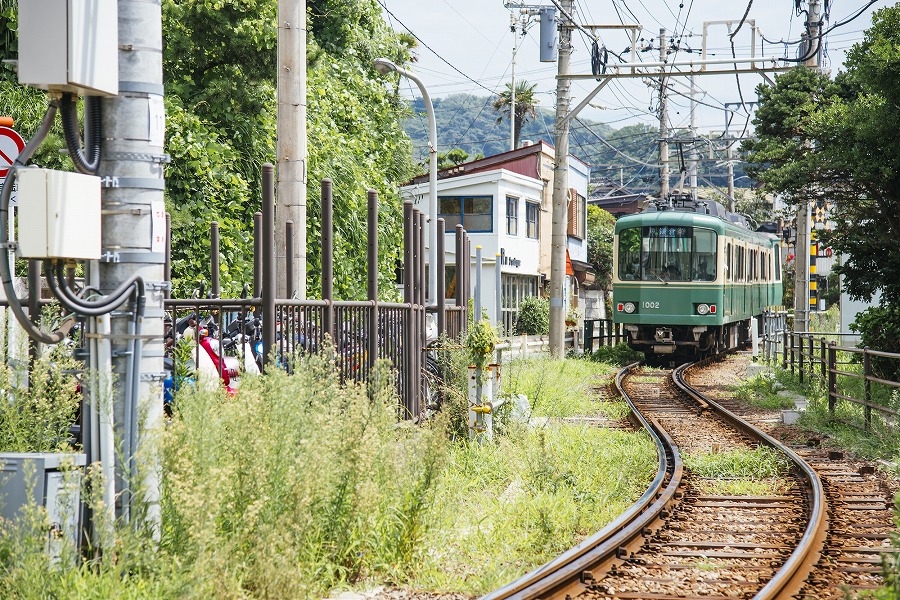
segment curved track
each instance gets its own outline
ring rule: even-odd
[[[672,372],[638,371],[636,363],[622,370],[616,380],[617,388],[657,445],[660,467],[650,487],[632,507],[601,531],[559,557],[483,598],[490,600],[512,598],[629,598],[660,599],[692,597],[723,598],[786,598],[798,592],[819,556],[827,526],[822,484],[814,471],[795,453],[690,387],[683,379],[687,364]],[[751,448],[765,444],[783,453],[792,466],[788,490],[777,496],[716,496],[705,493],[703,482],[685,470],[679,449],[710,452],[725,447]]]

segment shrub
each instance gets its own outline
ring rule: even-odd
[[[519,307],[519,311],[516,323],[515,330],[515,335],[545,335],[549,333],[550,313],[549,301],[544,298],[536,296],[530,296],[523,299]]]
[[[614,346],[601,346],[590,356],[591,360],[608,364],[622,366],[645,359],[643,353],[631,348],[624,342],[621,342]]]
[[[861,346],[867,346],[871,349],[885,352],[900,353],[900,306],[883,305],[876,307],[872,307],[858,314],[850,329],[860,332]],[[882,378],[896,380],[900,379],[900,359],[873,356],[870,361],[875,375]]]

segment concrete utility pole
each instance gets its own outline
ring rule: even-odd
[[[306,75],[306,0],[278,0],[277,78],[276,205],[275,233],[276,237],[277,291],[278,297],[285,298],[296,292],[298,298],[305,299],[306,295],[307,184]],[[297,290],[287,290],[287,278],[286,268],[288,251],[293,254],[294,273],[292,279],[297,285]],[[286,223],[293,220],[295,228],[294,248],[287,249]]]
[[[515,150],[516,145],[515,142],[515,88],[516,84],[515,79],[515,71],[517,56],[518,45],[517,18],[514,10],[511,10],[510,16],[511,22],[510,27],[513,34],[513,50],[511,68],[510,112],[510,150]]]
[[[794,331],[807,331],[809,327],[809,319],[810,303],[809,296],[810,278],[809,267],[810,229],[809,198],[799,204],[796,216],[796,225],[797,229],[795,250],[794,307]],[[803,63],[809,68],[818,69],[821,44],[819,37],[820,33],[821,6],[819,0],[809,0],[807,38],[806,52],[810,53],[813,49],[817,50]]]
[[[127,375],[133,357],[129,351],[136,332],[131,330],[132,315],[129,303],[110,314],[112,363],[119,385],[113,386],[113,410],[118,436],[132,437],[132,450],[138,451],[153,430],[163,426],[163,404],[162,400],[165,234],[164,181],[163,172],[164,118],[162,63],[162,20],[160,3],[137,0],[118,0],[119,95],[102,99],[102,124],[101,161],[98,172],[102,180],[102,246],[104,257],[99,264],[99,283],[102,293],[109,293],[134,275],[142,277],[146,286],[146,305],[141,327],[140,373],[132,373],[137,380],[130,389],[125,383],[133,381]],[[138,479],[145,495],[148,519],[152,528],[159,525],[159,487],[157,459],[145,454],[143,462],[137,465]],[[117,471],[121,476],[124,466],[116,455]],[[127,514],[128,505],[119,508]],[[126,462],[132,457],[126,452]]]
[[[669,196],[669,166],[668,139],[666,77],[660,76],[659,104],[660,115],[659,134],[660,138],[659,147],[660,173],[660,200],[663,201]],[[661,27],[659,40],[660,52],[660,62],[664,63],[667,57],[666,38],[666,29]]]
[[[697,201],[698,185],[698,171],[699,159],[697,149],[696,110],[697,103],[695,97],[697,90],[695,86],[695,78],[692,74],[690,77],[690,130],[691,134],[690,167],[690,180],[689,180],[691,196],[692,200]]]
[[[564,352],[564,328],[565,308],[563,304],[564,296],[567,230],[568,171],[569,135],[569,120],[570,80],[564,77],[569,74],[571,51],[571,39],[572,25],[569,21],[569,16],[574,14],[574,0],[561,0],[562,13],[559,24],[558,72],[555,141],[554,173],[552,203],[551,263],[550,292],[550,334],[549,338],[551,355],[562,359]]]

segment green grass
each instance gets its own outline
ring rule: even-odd
[[[655,448],[645,434],[555,422],[540,428],[514,427],[483,446],[452,437],[447,414],[419,426],[397,422],[397,401],[386,376],[368,389],[338,386],[329,363],[315,355],[299,362],[292,376],[277,370],[263,377],[247,377],[235,396],[184,387],[179,393],[171,422],[159,432],[162,527],[155,542],[152,532],[120,522],[115,527],[115,551],[77,566],[51,566],[43,551],[47,521],[40,512],[17,526],[0,522],[0,598],[322,598],[332,590],[397,584],[433,591],[450,590],[483,593],[539,565],[605,525],[641,494],[656,470]],[[591,389],[604,368],[584,361],[546,362],[518,366],[510,378],[539,386],[548,405],[578,395],[578,403],[595,414],[600,406]],[[97,474],[84,492],[99,509]]]
[[[780,381],[775,371],[767,371],[746,380],[740,384],[731,388],[736,398],[758,408],[769,410],[777,410],[794,408],[794,401],[790,398],[778,395],[779,391],[786,389],[785,385]]]
[[[735,449],[722,452],[685,454],[684,459],[685,466],[698,476],[710,478],[733,478],[760,479],[780,476],[788,469],[788,463],[785,457],[771,448],[761,446],[751,450]]]
[[[546,417],[566,417],[601,414],[610,418],[624,418],[629,413],[625,402],[604,400],[596,388],[604,384],[616,369],[606,364],[572,358],[561,360],[544,357],[535,359],[516,359],[503,368],[503,387],[508,394],[525,394],[530,402],[533,416]]]
[[[443,516],[441,525],[432,529],[427,544],[433,549],[414,583],[426,589],[482,594],[503,584],[549,560],[611,521],[643,493],[655,473],[656,451],[647,435],[592,427],[557,424],[549,427],[524,432],[520,438],[500,440],[498,444],[482,446],[467,444],[455,447],[441,483],[435,509]]]
[[[788,491],[788,486],[785,480],[780,478],[746,479],[714,479],[701,481],[699,487],[701,493],[709,495],[734,496],[759,496],[782,495]]]

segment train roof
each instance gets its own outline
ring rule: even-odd
[[[766,243],[779,239],[775,235],[764,233],[757,233],[736,224],[721,217],[685,211],[670,210],[662,211],[646,211],[635,214],[623,216],[616,221],[615,232],[617,234],[624,229],[641,226],[665,225],[678,226],[692,226],[708,228],[720,234],[726,234],[732,237],[760,243]]]

